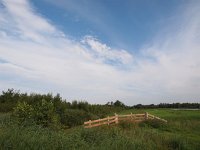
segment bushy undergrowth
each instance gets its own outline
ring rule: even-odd
[[[67,126],[69,127],[73,127],[78,125],[82,125],[84,122],[84,121],[96,119],[99,117],[91,113],[86,112],[82,110],[74,109],[66,109],[62,115],[61,118],[61,122],[62,124]]]
[[[84,101],[79,101],[66,102],[58,93],[55,97],[51,94],[33,94],[21,93],[12,89],[8,89],[8,91],[3,91],[0,97],[0,112],[13,112],[13,115],[17,120],[19,124],[27,125],[34,124],[41,125],[44,127],[65,127],[63,128],[71,127],[79,125],[82,125],[84,121],[95,119],[102,118],[112,113],[113,114],[120,111],[124,110],[125,106],[123,103],[117,100],[116,102],[111,105],[99,105],[97,104],[93,105],[88,103]]]
[[[154,120],[146,120],[142,122],[139,124],[141,127],[145,127],[146,126],[154,128],[163,129],[167,127],[167,123],[164,122],[156,119],[152,119]]]
[[[52,102],[47,102],[46,100],[42,99],[42,100],[35,104],[36,105],[31,105],[25,102],[19,102],[15,108],[14,109],[13,116],[20,125],[30,125],[30,123],[31,123],[43,126],[44,127],[56,127],[59,123],[59,118],[58,114],[56,114],[54,106]]]
[[[126,120],[128,121],[120,121],[118,125],[120,128],[125,129],[129,129],[133,128],[136,124],[134,122],[130,121]]]
[[[139,110],[127,110],[123,113],[129,113],[135,111],[135,113],[143,112],[147,111],[155,115],[168,120],[168,124],[155,120],[147,120],[139,124],[135,124],[126,121],[121,122],[117,125],[98,127],[97,128],[85,129],[77,125],[82,125],[84,121],[105,117],[109,114],[122,111],[126,107],[119,101],[118,101],[111,105],[92,105],[85,102],[80,102],[74,101],[71,103],[64,101],[59,95],[53,96],[50,94],[45,95],[37,94],[22,94],[10,90],[0,95],[0,111],[9,113],[0,114],[0,149],[11,149],[20,150],[24,149],[53,150],[79,149],[106,150],[125,150],[129,149],[140,150],[186,150],[198,150],[200,146],[200,115],[198,111],[194,112],[195,111],[190,112],[161,109]],[[6,108],[1,107],[6,105]]]
[[[200,146],[198,142],[194,142],[188,138],[183,136],[178,135],[161,133],[160,130],[155,129],[147,127],[133,126],[128,126],[122,128],[120,124],[117,126],[106,126],[88,129],[81,128],[81,127],[68,130],[55,130],[48,128],[43,128],[37,125],[23,127],[12,123],[7,123],[5,126],[3,122],[0,127],[0,149],[14,149],[18,150],[24,149],[53,150],[60,149],[58,150],[74,149],[87,150],[85,149],[98,150],[125,150],[129,149],[140,150],[166,150],[170,149],[185,150],[197,150]]]

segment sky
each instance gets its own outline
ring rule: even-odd
[[[63,98],[69,101],[76,100],[85,100],[91,103],[95,103],[104,104],[109,101],[119,100],[128,105],[143,104],[151,104],[181,102],[200,102],[200,10],[200,0],[167,0],[167,1],[155,0],[81,0],[0,0],[0,91],[12,88],[24,92],[51,93],[55,94],[60,93]]]

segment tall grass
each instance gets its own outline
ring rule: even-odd
[[[106,126],[88,129],[85,129],[81,127],[72,128],[67,130],[55,130],[47,128],[43,128],[39,126],[31,126],[21,127],[12,122],[12,120],[6,119],[8,116],[1,117],[0,132],[0,149],[15,149],[19,150],[26,149],[36,149],[41,150],[45,149],[50,150],[58,149],[60,150],[73,149],[116,150],[125,150],[129,149],[144,150],[166,150],[171,149],[190,150],[198,150],[200,146],[200,130],[199,128],[200,122],[199,118],[193,117],[193,119],[187,120],[184,121],[185,116],[181,117],[174,121],[170,120],[168,124],[164,125],[159,122],[144,122],[140,124],[133,124],[126,122],[121,123],[117,126]],[[163,114],[161,113],[168,114],[161,109],[160,117]],[[194,112],[194,117],[196,114]],[[176,117],[176,111],[175,114]]]

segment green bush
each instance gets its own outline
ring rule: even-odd
[[[14,109],[14,116],[17,117],[17,118],[20,124],[21,123],[22,123],[29,120],[33,119],[34,114],[34,110],[33,107],[25,102],[19,102],[15,108]]]
[[[82,125],[84,122],[85,121],[92,119],[97,119],[97,116],[94,115],[90,113],[88,113],[82,110],[74,109],[66,109],[62,115],[61,116],[61,123],[65,125],[66,126],[71,127],[79,125]]]
[[[6,91],[2,91],[2,94],[0,94],[0,112],[9,112],[13,110],[13,109],[16,105],[19,99],[20,95],[19,91],[15,91],[14,89],[9,89]]]
[[[20,124],[23,124],[27,122],[33,122],[38,125],[42,125],[44,127],[54,126],[54,127],[58,125],[58,116],[55,112],[54,107],[52,102],[48,102],[44,99],[43,99],[39,102],[35,104],[37,105],[32,105],[28,104],[25,102],[19,102],[15,108],[14,107],[14,111],[13,116],[17,119]]]
[[[58,120],[58,116],[55,112],[55,109],[53,104],[50,100],[49,102],[44,99],[41,100],[41,101],[37,103],[34,107],[34,114],[33,119],[35,120],[36,124],[43,125],[45,127],[46,127],[58,124],[59,118]]]

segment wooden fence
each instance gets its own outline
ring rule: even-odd
[[[99,119],[91,121],[91,120],[84,122],[84,127],[86,128],[90,128],[103,125],[117,124],[121,121],[124,120],[128,120],[134,122],[139,122],[144,121],[150,119],[154,119],[159,120],[165,122],[167,122],[167,120],[165,120],[150,114],[146,112],[142,114],[131,114],[133,113],[126,115],[121,115],[115,114],[115,116],[111,116],[111,117],[108,116],[107,118]]]

